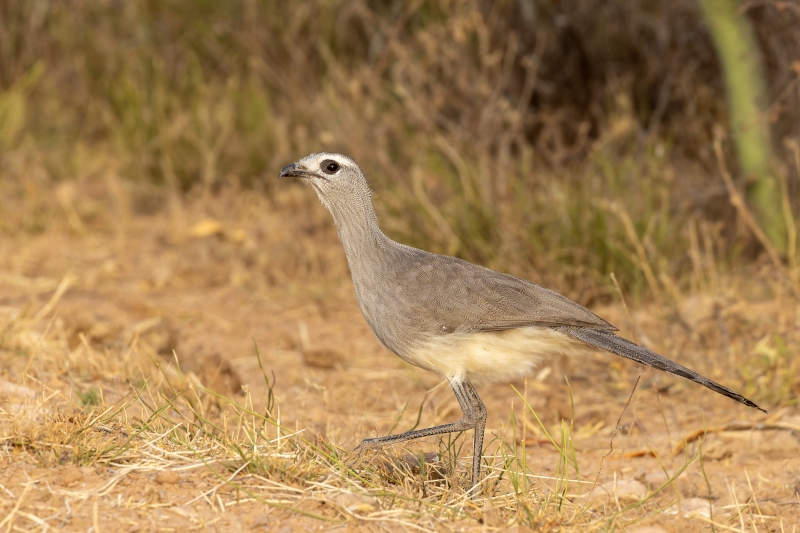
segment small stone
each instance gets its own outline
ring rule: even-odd
[[[702,516],[708,518],[711,516],[711,509],[712,507],[709,501],[701,498],[689,498],[680,502],[680,506],[676,503],[671,506],[664,511],[664,514],[672,515],[697,516]]]
[[[3,380],[0,380],[0,399],[4,402],[8,401],[9,398],[20,399],[33,400],[37,394],[34,390],[19,384]]]
[[[164,470],[157,473],[155,479],[157,483],[162,484],[177,484],[180,480],[180,475],[176,472],[172,470]]]
[[[665,484],[671,476],[671,473],[662,470],[658,470],[647,474],[644,477],[644,481],[651,489],[655,489],[659,488]]]
[[[376,498],[364,495],[352,493],[339,493],[331,499],[333,502],[350,511],[371,512],[375,511],[378,507],[378,502]]]

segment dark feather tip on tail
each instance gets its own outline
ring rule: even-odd
[[[767,413],[767,411],[740,394],[656,353],[612,333],[608,331],[586,328],[568,328],[567,334],[594,347],[602,349],[637,362],[690,380],[706,387],[718,393],[733,399],[745,405]]]

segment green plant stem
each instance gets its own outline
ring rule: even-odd
[[[777,179],[771,167],[772,157],[768,130],[762,116],[762,108],[764,100],[764,84],[758,49],[749,19],[736,12],[739,5],[738,0],[699,0],[703,10],[722,63],[727,89],[727,96],[734,139],[741,169],[748,181],[747,197],[754,209],[760,225],[770,240],[781,250],[787,251],[787,239],[785,222],[780,207],[781,203]]]

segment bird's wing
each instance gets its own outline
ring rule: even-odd
[[[453,257],[425,253],[403,270],[401,284],[407,287],[426,287],[423,294],[417,293],[410,300],[418,310],[412,312],[424,311],[425,316],[435,319],[437,327],[451,331],[469,332],[482,331],[496,331],[531,326],[548,327],[571,326],[614,331],[618,329],[582,306],[550,290],[525,280],[491,270]]]

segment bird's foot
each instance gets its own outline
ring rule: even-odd
[[[353,451],[358,453],[359,456],[366,451],[371,450],[382,447],[383,445],[380,438],[371,438],[367,439],[364,439]]]

